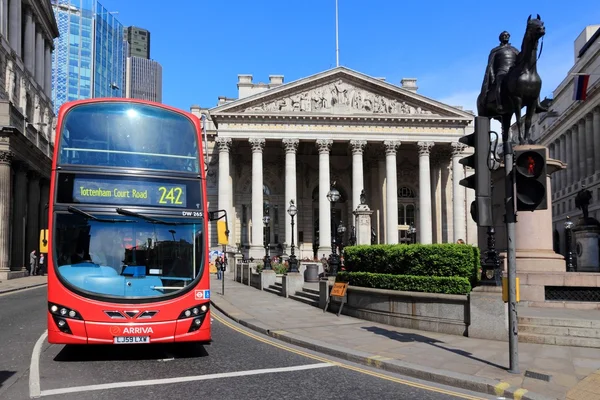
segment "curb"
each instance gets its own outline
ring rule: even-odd
[[[34,284],[23,286],[21,287],[8,289],[4,290],[0,289],[0,295],[3,294],[9,293],[26,289],[38,287],[47,285],[47,281],[46,283]]]
[[[245,319],[225,310],[224,307],[220,306],[211,298],[211,305],[230,319],[250,329],[290,344],[352,362],[419,379],[462,389],[504,397],[508,399],[523,400],[554,400],[558,399],[534,393],[521,388],[513,387],[508,383],[496,380],[468,375],[451,371],[426,367],[398,360],[387,360],[382,357],[333,345],[316,340],[310,339],[281,330],[272,330],[257,320],[252,318]]]

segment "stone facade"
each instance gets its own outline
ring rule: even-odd
[[[54,139],[53,135],[54,115],[51,99],[51,73],[53,41],[59,33],[50,0],[27,2],[20,0],[0,0],[0,88],[0,280],[23,276],[29,261],[28,254],[33,250],[38,250],[40,226],[46,223],[44,215],[49,193],[49,181]]]
[[[552,208],[555,251],[566,254],[566,238],[564,224],[568,215],[574,223],[583,213],[575,207],[575,196],[584,183],[593,194],[589,209],[591,217],[600,219],[600,76],[598,72],[600,68],[600,25],[585,28],[576,40],[574,45],[575,53],[574,65],[561,83],[554,91],[548,113],[537,114],[532,124],[532,138],[540,144],[548,147],[551,158],[557,159],[567,164],[567,168],[552,175]],[[574,81],[575,74],[590,74],[586,101],[573,101]],[[513,134],[518,127],[512,126]]]
[[[467,171],[458,162],[467,150],[457,142],[460,137],[473,132],[473,114],[417,94],[416,79],[404,79],[402,87],[342,67],[338,67],[285,85],[281,75],[272,75],[268,84],[253,84],[251,75],[240,75],[238,79],[239,99],[220,98],[218,107],[207,109],[192,105],[191,112],[204,120],[208,145],[206,150],[208,163],[207,181],[210,209],[226,209],[230,215],[230,248],[242,247],[245,256],[258,258],[264,255],[263,236],[265,204],[269,204],[271,254],[288,254],[292,236],[291,219],[286,211],[292,199],[298,208],[293,235],[298,257],[311,259],[330,253],[332,236],[340,222],[347,227],[343,240],[345,244],[355,221],[354,212],[360,203],[360,193],[364,189],[367,203],[372,212],[372,225],[376,243],[409,242],[408,227],[413,224],[417,229],[417,241],[423,243],[453,242],[460,238],[475,244],[477,240],[476,226],[466,211],[474,195],[458,184]],[[334,183],[342,198],[332,208],[326,195]],[[213,226],[211,245],[216,247],[216,234]]]

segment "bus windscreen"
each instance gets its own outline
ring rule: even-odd
[[[198,148],[198,138],[194,123],[184,115],[162,108],[145,104],[118,102],[106,102],[100,103],[82,104],[74,107],[65,114],[61,129],[58,165],[82,165],[104,167],[139,168],[159,170],[190,172],[199,173]]]

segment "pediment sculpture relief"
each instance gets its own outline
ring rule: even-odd
[[[296,112],[335,113],[365,113],[395,115],[409,115],[413,114],[428,115],[433,115],[432,112],[392,98],[366,91],[340,80],[333,83],[296,94],[267,102],[247,108],[244,112]]]

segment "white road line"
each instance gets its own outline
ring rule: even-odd
[[[47,329],[40,337],[37,341],[34,347],[32,355],[30,364],[29,377],[29,389],[31,398],[39,398],[41,394],[40,381],[39,367],[39,363],[42,345],[43,345],[48,335]]]
[[[41,396],[48,396],[89,391],[93,391],[120,388],[137,387],[143,386],[158,385],[207,380],[244,376],[265,374],[306,370],[322,368],[335,366],[334,364],[328,363],[317,363],[314,364],[286,367],[233,372],[183,377],[160,379],[110,383],[94,385],[45,390],[41,392]]]

